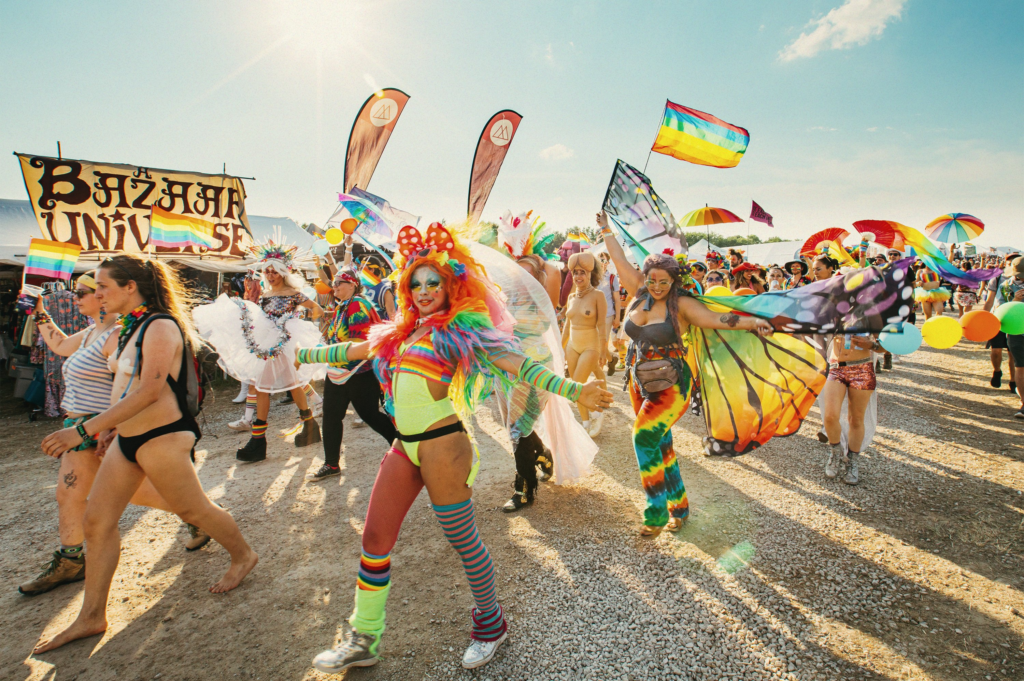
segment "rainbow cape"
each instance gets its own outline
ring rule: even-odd
[[[710,114],[667,101],[662,124],[653,146],[652,151],[696,164],[721,168],[737,167],[749,144],[749,134],[746,129],[730,124]]]
[[[33,238],[27,255],[24,275],[29,276],[33,275],[62,280],[70,280],[75,265],[82,250],[82,246],[55,241]]]
[[[948,282],[975,288],[979,288],[981,282],[991,280],[1001,275],[1003,270],[999,268],[985,269],[977,269],[965,272],[951,263],[931,240],[918,230],[895,222],[890,222],[894,230],[902,236],[906,245],[912,247],[914,254],[924,262],[927,267],[938,274]]]
[[[150,225],[150,244],[163,247],[185,247],[192,246],[208,248],[214,247],[217,243],[215,236],[214,224],[208,221],[197,218],[172,213],[154,205],[151,210]]]

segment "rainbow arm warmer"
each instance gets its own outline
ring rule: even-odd
[[[347,354],[349,349],[355,343],[351,342],[345,342],[326,346],[321,346],[310,348],[301,348],[297,353],[297,362],[301,364],[335,364],[346,363],[348,360]]]
[[[574,402],[578,401],[583,389],[583,384],[557,375],[542,365],[527,357],[520,368],[519,379],[539,389],[559,395]]]

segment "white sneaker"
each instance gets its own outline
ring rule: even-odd
[[[360,417],[356,416],[353,421],[353,426],[356,427],[365,427],[365,423]]]
[[[251,431],[252,425],[252,421],[246,420],[244,417],[229,423],[228,426],[232,431],[245,432]]]
[[[603,422],[604,414],[602,411],[591,417],[590,424],[590,428],[588,429],[588,433],[592,438],[598,436],[601,430]]]
[[[345,640],[333,649],[318,654],[313,661],[313,666],[320,671],[331,674],[336,674],[353,667],[366,667],[375,665],[379,661],[378,652],[378,639],[376,635],[360,633],[352,629]]]
[[[498,639],[493,641],[483,642],[485,641],[472,640],[463,657],[462,666],[467,669],[474,669],[485,665],[492,660],[498,648],[504,641],[507,637],[507,631]]]

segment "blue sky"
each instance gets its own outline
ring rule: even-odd
[[[399,87],[412,96],[368,189],[427,219],[464,218],[471,159],[481,128],[492,113],[510,107],[524,116],[483,216],[534,208],[556,228],[593,223],[616,157],[643,168],[667,98],[750,129],[751,144],[739,168],[711,170],[654,154],[646,171],[677,217],[708,202],[747,216],[752,198],[775,216],[776,230],[753,224],[758,235],[802,238],[814,230],[869,218],[896,220],[917,227],[950,210],[975,214],[989,226],[978,244],[1024,244],[1024,3],[1015,0],[968,3],[946,0],[845,0],[618,2],[561,2],[299,1],[251,0],[247,2],[33,2],[0,4],[0,150],[55,154],[58,138],[67,157],[209,172],[227,171],[257,178],[247,183],[249,212],[323,222],[341,185],[347,136],[358,108],[375,87]],[[15,157],[0,165],[0,198],[26,198]]]

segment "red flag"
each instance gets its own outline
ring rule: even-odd
[[[769,214],[754,201],[752,201],[752,205],[750,219],[764,223],[771,227],[775,227],[772,222],[773,217]]]
[[[502,164],[522,117],[516,112],[509,110],[503,110],[492,116],[481,132],[473,163],[469,188],[467,213],[470,224],[478,222]]]
[[[404,92],[393,88],[386,88],[373,94],[366,100],[354,122],[350,135],[344,170],[344,192],[348,193],[355,187],[366,190],[379,160],[391,134],[409,98]]]

